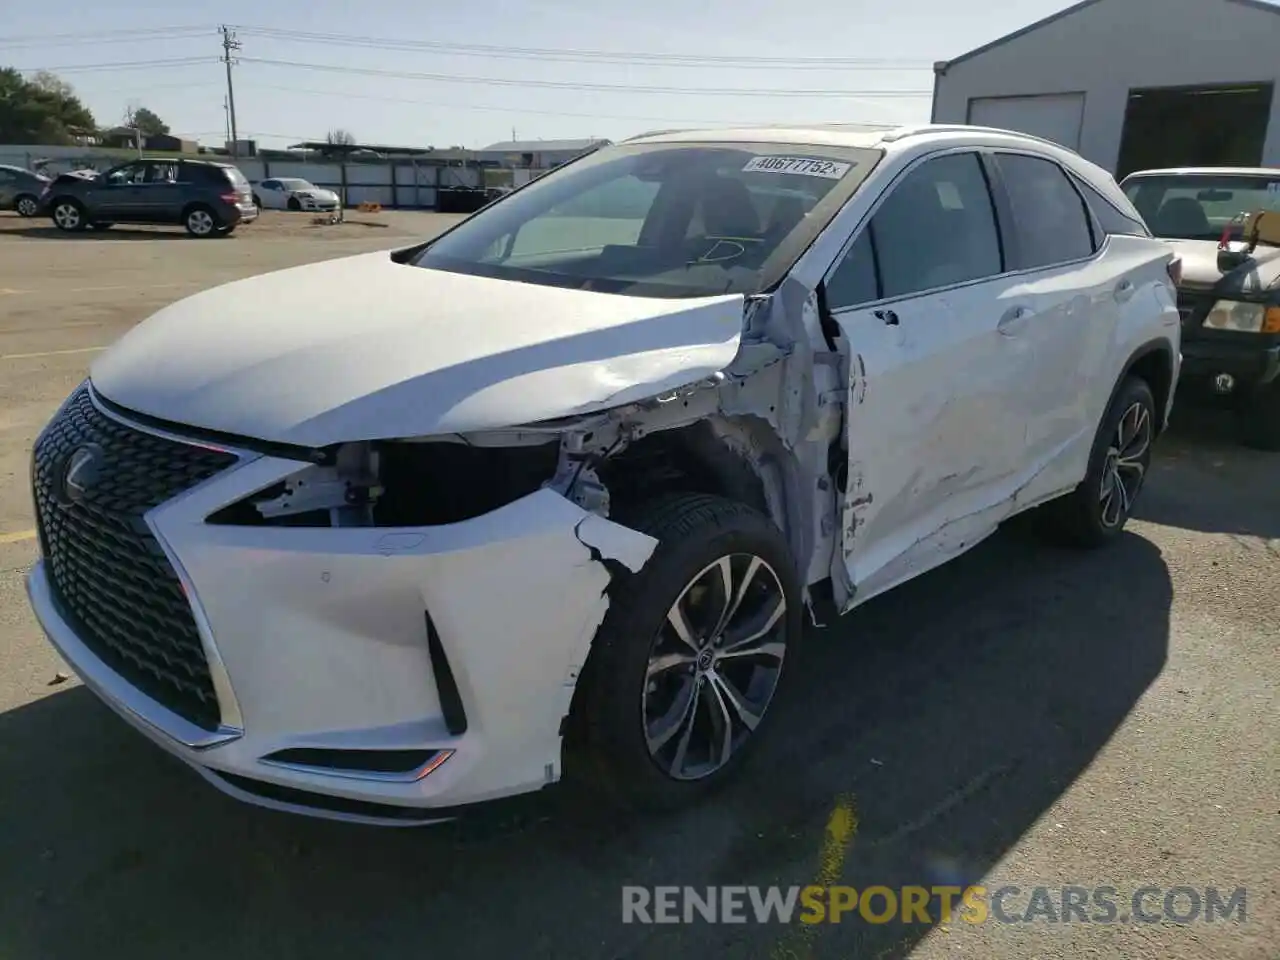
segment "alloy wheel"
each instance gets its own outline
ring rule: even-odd
[[[646,673],[642,715],[647,745],[651,759],[674,780],[700,780],[723,768],[750,737],[763,718],[780,678],[787,645],[787,604],[782,584],[772,566],[756,555],[737,553],[723,556],[697,574],[678,595],[651,647]]]
[[[205,236],[213,232],[215,225],[213,217],[206,210],[194,210],[188,215],[187,226],[191,233],[198,236]]]
[[[22,197],[17,202],[16,209],[20,216],[29,218],[35,216],[38,211],[38,204],[36,200],[30,197]]]
[[[79,209],[75,204],[65,203],[57,206],[54,211],[55,224],[60,228],[66,230],[75,230],[81,225],[81,214]]]
[[[1119,526],[1128,516],[1144,481],[1150,458],[1152,435],[1152,422],[1150,412],[1144,403],[1134,402],[1120,419],[1112,442],[1107,451],[1100,487],[1101,522],[1104,527],[1111,528]]]

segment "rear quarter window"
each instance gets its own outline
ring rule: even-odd
[[[1089,258],[1096,250],[1088,207],[1069,176],[1056,162],[1040,157],[1003,153],[998,156],[999,167],[1008,193],[1019,241],[1018,269],[1042,268]]]
[[[1145,223],[1128,215],[1120,210],[1099,192],[1078,177],[1072,177],[1084,197],[1103,235],[1108,236],[1123,235],[1143,237],[1152,237],[1151,232]]]

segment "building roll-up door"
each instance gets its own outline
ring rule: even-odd
[[[1040,96],[975,98],[970,101],[968,122],[972,124],[1012,130],[1038,136],[1055,142],[1074,150],[1079,149],[1084,103],[1084,94],[1061,94]]]

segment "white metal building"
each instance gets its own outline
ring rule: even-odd
[[[1280,166],[1280,0],[1085,0],[1054,15],[936,67],[932,118],[939,123],[968,123],[1016,129],[1060,142],[1121,177],[1136,169],[1185,165]]]

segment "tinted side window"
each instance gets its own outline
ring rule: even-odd
[[[874,301],[879,298],[875,256],[870,227],[862,231],[828,279],[826,286],[827,309],[836,310]]]
[[[1089,206],[1104,235],[1124,235],[1150,237],[1151,233],[1145,224],[1121,212],[1109,201],[1088,184],[1076,178],[1075,181]]]
[[[1003,271],[1001,244],[989,189],[977,154],[954,154],[927,161],[908,174],[891,192],[874,216],[871,225],[883,297],[890,298],[996,275]]]
[[[1040,158],[1005,154],[999,156],[999,164],[1010,198],[1013,215],[1017,226],[1021,252],[1019,268],[1030,269],[1064,263],[1089,257],[1095,250],[1089,218],[1084,202],[1064,171],[1054,162]]]

